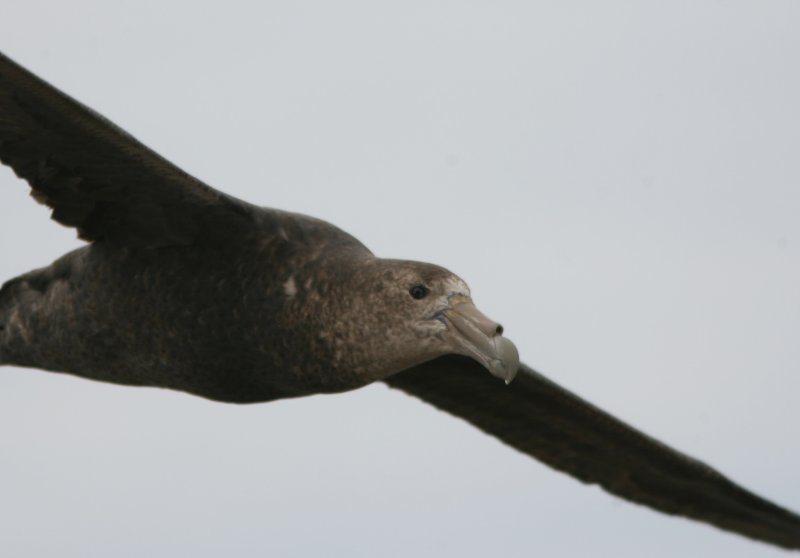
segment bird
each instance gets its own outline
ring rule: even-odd
[[[381,381],[462,419],[513,448],[587,484],[595,484],[614,495],[671,515],[683,516],[786,549],[800,549],[800,516],[738,485],[713,468],[650,437],[568,391],[520,361],[516,346],[507,338],[502,325],[483,314],[474,303],[467,282],[448,270],[430,263],[379,258],[354,237],[331,224],[309,216],[254,205],[217,191],[181,170],[100,115],[0,54],[0,160],[30,185],[33,198],[51,208],[53,220],[74,229],[87,244],[47,265],[6,281],[0,289],[0,364],[42,369],[123,385],[168,388],[227,403],[257,403],[314,394],[343,392]]]

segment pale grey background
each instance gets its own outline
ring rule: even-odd
[[[800,5],[793,1],[562,2],[266,2],[262,3],[54,2],[5,1],[0,9],[0,49],[108,117],[187,170],[219,188],[256,203],[314,214],[347,229],[380,255],[436,261],[464,276],[483,311],[503,322],[527,362],[636,426],[719,467],[735,480],[800,511],[798,378],[800,317]],[[342,395],[242,407],[228,406],[166,391],[118,387],[39,371],[4,368],[0,372],[0,553],[4,556],[505,556],[779,556],[779,552],[703,525],[666,517],[581,485],[414,399],[378,386]],[[79,245],[73,232],[47,220],[47,210],[28,199],[26,186],[5,167],[0,172],[0,279],[10,278]]]

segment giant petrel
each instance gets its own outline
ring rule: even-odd
[[[52,208],[54,220],[76,229],[87,245],[46,266],[5,282],[0,293],[0,364],[41,368],[119,384],[170,388],[225,402],[245,403],[348,390],[381,380],[462,418],[513,447],[587,483],[596,483],[613,494],[667,513],[681,515],[786,548],[800,549],[800,517],[738,486],[713,469],[646,436],[520,364],[515,346],[504,337],[503,327],[477,310],[464,280],[433,264],[377,258],[354,237],[323,221],[302,215],[258,207],[218,192],[168,162],[111,123],[0,54],[0,159],[31,185],[33,197]]]

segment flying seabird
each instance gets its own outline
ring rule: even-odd
[[[476,309],[465,281],[447,270],[431,264],[377,258],[355,238],[328,223],[307,216],[254,206],[216,191],[171,164],[114,125],[0,54],[0,159],[30,184],[33,196],[53,209],[53,219],[76,230],[88,244],[45,267],[9,280],[0,291],[0,364],[51,370],[114,383],[175,389],[224,402],[247,403],[354,389],[380,380],[464,419],[515,448],[587,483],[597,484],[622,498],[790,549],[800,549],[800,517],[740,487],[710,467],[656,441],[570,393],[523,364],[501,326]]]

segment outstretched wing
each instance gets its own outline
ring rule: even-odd
[[[800,517],[740,487],[707,465],[672,449],[629,426],[552,382],[523,364],[514,382],[505,387],[473,361],[462,357],[448,356],[421,365],[388,378],[387,383],[422,399],[443,410],[460,417],[518,450],[586,483],[597,484],[609,492],[626,499],[671,514],[684,516],[756,539],[790,549],[800,549]]]
[[[152,151],[115,125],[0,54],[0,159],[31,185],[33,197],[53,208],[52,219],[78,230],[80,237],[90,241],[106,241],[119,246],[144,247],[191,244],[204,235],[217,235],[247,227],[252,217],[251,206],[214,190],[184,172]]]

